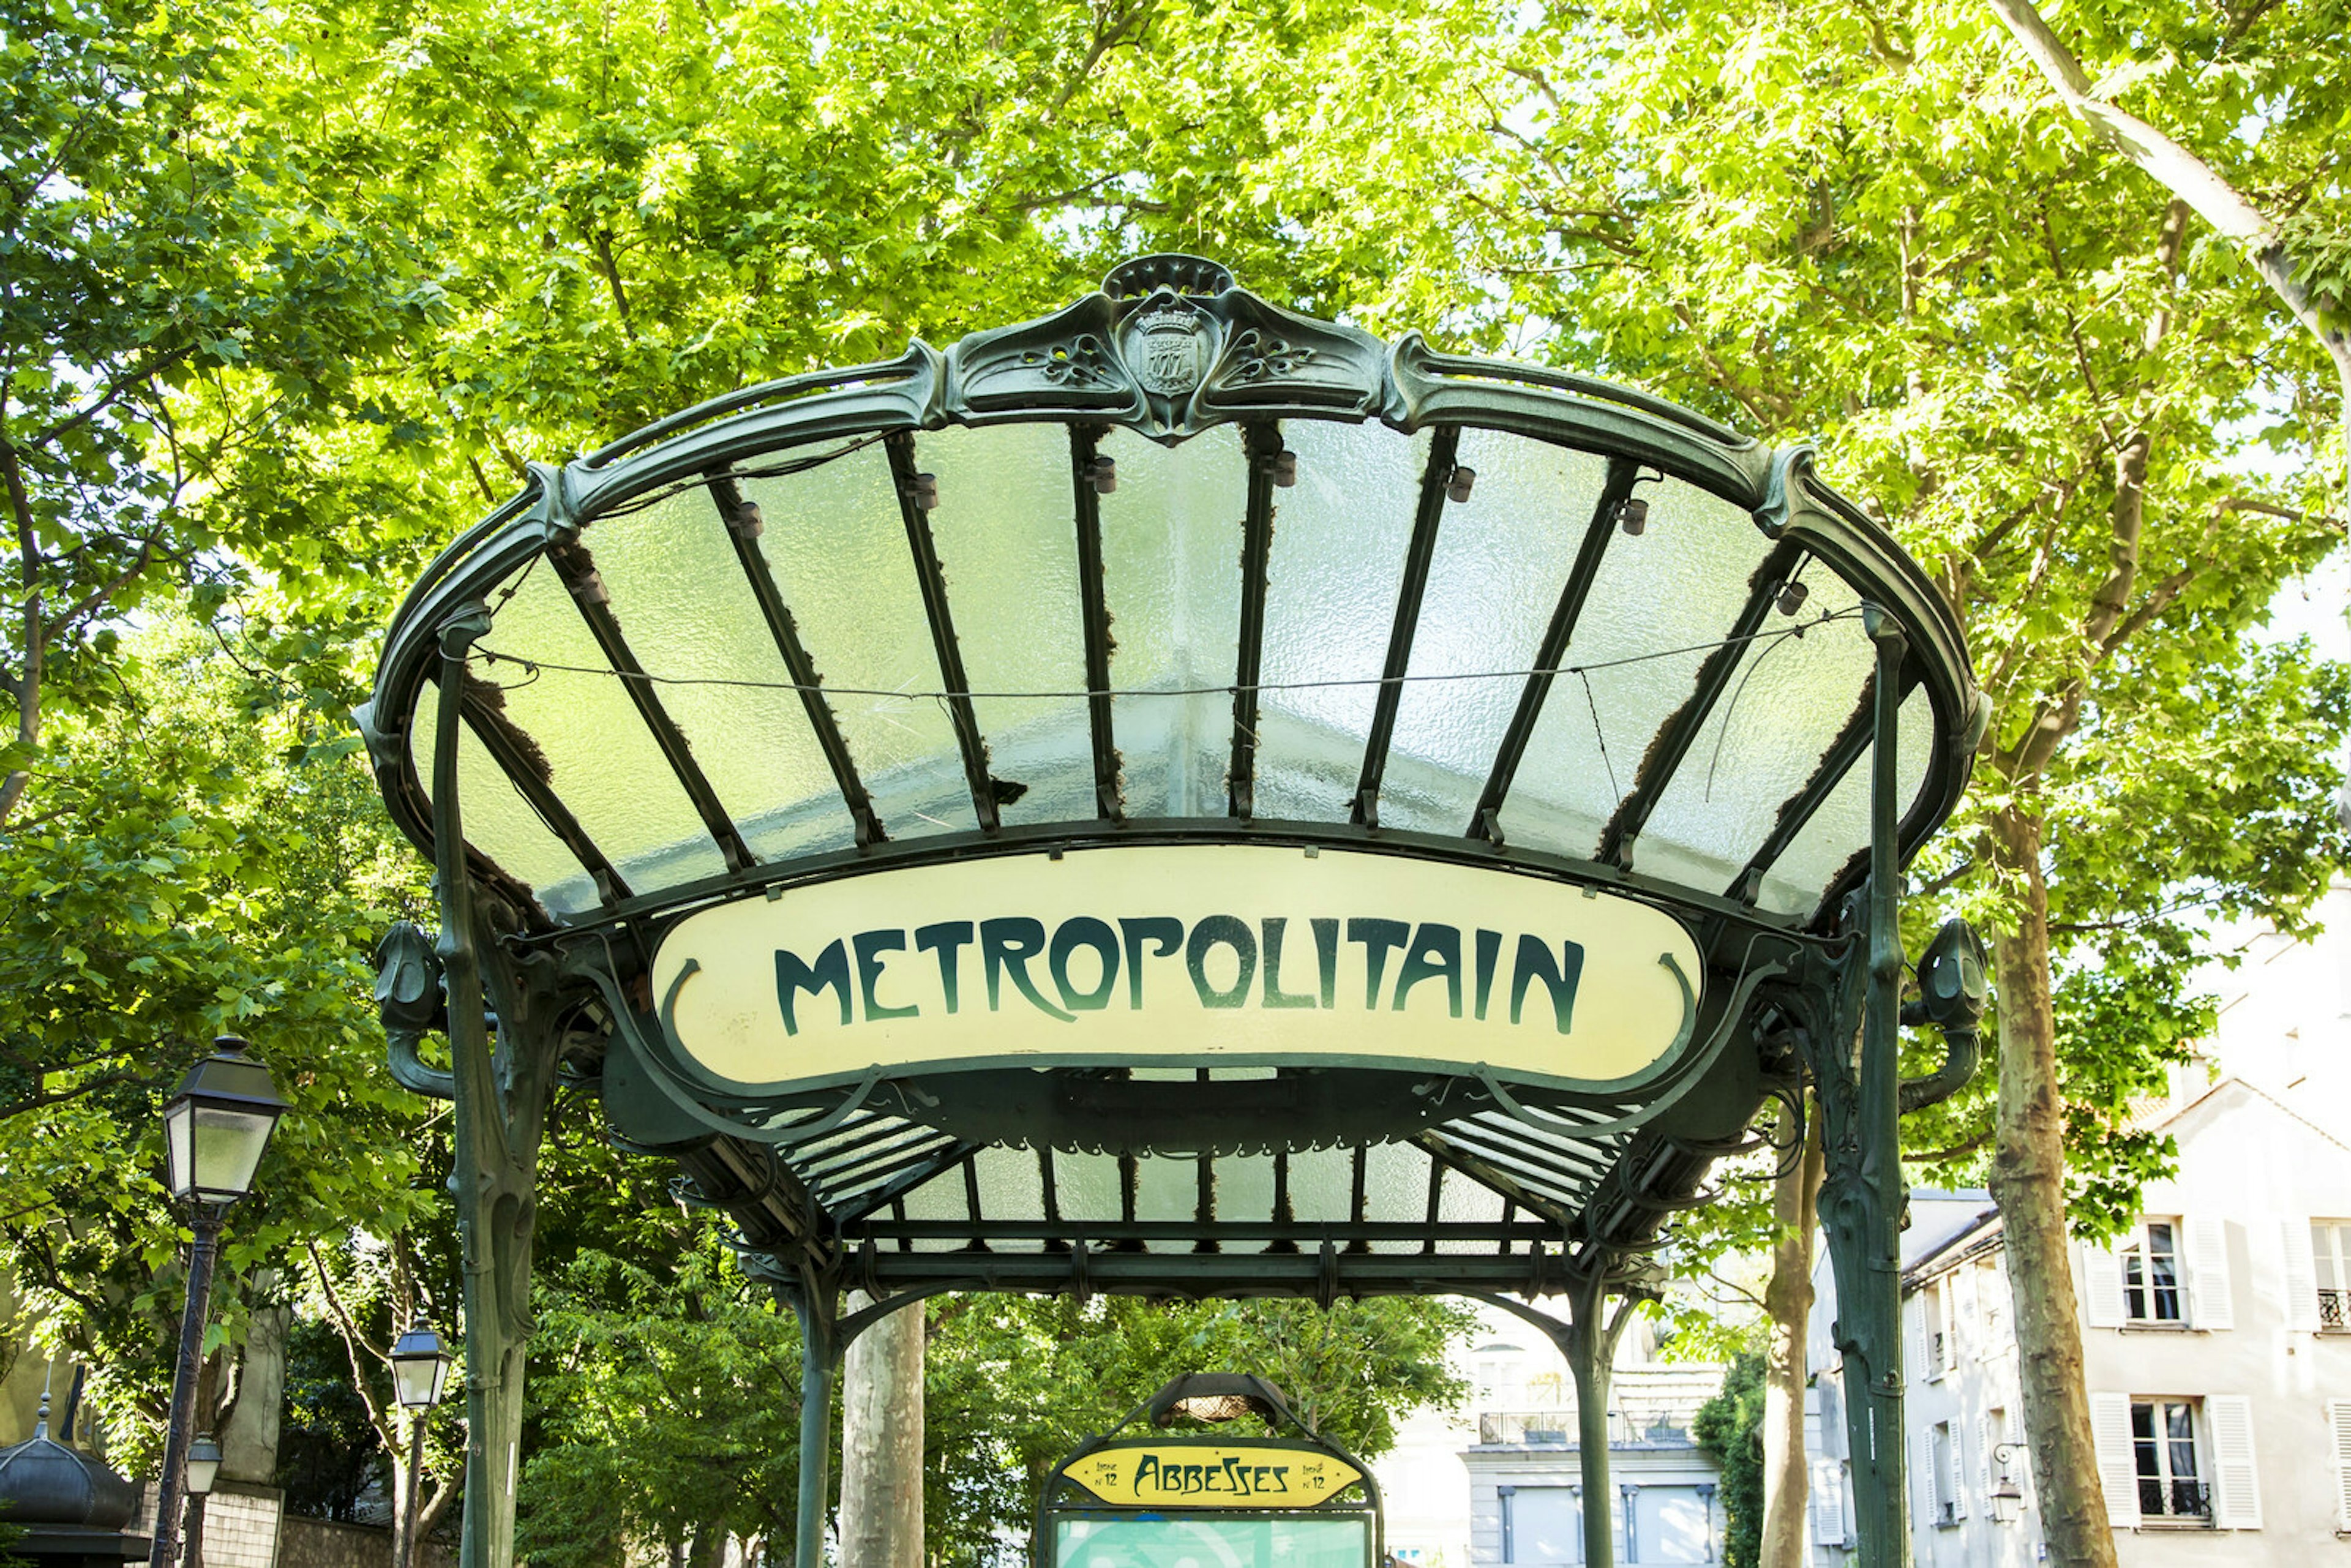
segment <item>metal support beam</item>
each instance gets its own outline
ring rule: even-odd
[[[1630,866],[1635,841],[1666,792],[1674,775],[1729,686],[1749,648],[1749,642],[1761,627],[1803,552],[1800,546],[1783,542],[1764,558],[1750,582],[1750,595],[1722,643],[1706,656],[1692,695],[1659,732],[1644,758],[1632,786],[1604,828],[1595,858],[1624,869]]]
[[[526,749],[513,726],[482,699],[468,699],[464,707],[465,722],[489,756],[547,827],[580,862],[598,889],[602,902],[609,907],[632,895],[630,886],[541,773],[545,760]]]
[[[822,1568],[831,1443],[830,1411],[833,1383],[846,1345],[840,1332],[838,1288],[831,1281],[809,1279],[795,1284],[777,1284],[775,1292],[795,1312],[803,1334],[794,1564]]]
[[[1110,672],[1113,636],[1105,596],[1097,468],[1099,432],[1091,426],[1073,423],[1070,428],[1073,507],[1082,618],[1083,653],[1097,814],[1105,821],[1115,821],[1123,817],[1120,759],[1115,747]]]
[[[1632,490],[1639,465],[1621,455],[1611,459],[1583,538],[1534,661],[1534,671],[1522,689],[1520,700],[1503,737],[1467,833],[1499,843],[1501,838],[1498,819],[1562,661],[1566,654],[1609,540],[1616,531],[1618,514]]]
[[[1283,449],[1278,428],[1269,423],[1245,426],[1244,447],[1247,462],[1247,509],[1243,526],[1240,607],[1233,714],[1234,724],[1228,781],[1228,815],[1248,820],[1254,810],[1254,766],[1259,704],[1259,687],[1277,464]]]
[[[1819,1206],[1838,1294],[1834,1337],[1841,1354],[1860,1568],[1907,1568],[1912,1558],[1907,1511],[1900,1312],[1899,1231],[1906,1201],[1899,1146],[1899,1005],[1904,960],[1898,926],[1896,729],[1905,635],[1890,615],[1876,605],[1865,606],[1865,623],[1877,656],[1868,881],[1850,909],[1864,947],[1849,963],[1839,1004],[1823,1010],[1805,1034],[1823,1112],[1827,1166]],[[1862,1004],[1857,1054],[1854,1033],[1855,999]]]
[[[1588,1568],[1614,1568],[1614,1490],[1612,1485],[1607,1417],[1614,1351],[1634,1310],[1653,1292],[1610,1279],[1607,1251],[1592,1251],[1567,1271],[1563,1291],[1570,1311],[1564,1322],[1520,1300],[1472,1291],[1462,1293],[1520,1317],[1551,1338],[1567,1362],[1575,1384],[1584,1550],[1583,1559]],[[1620,1297],[1613,1313],[1607,1306],[1611,1294]]]
[[[460,1568],[508,1568],[513,1559],[515,1472],[521,1436],[538,1150],[554,1077],[556,1052],[545,1012],[481,928],[481,912],[466,863],[457,762],[457,743],[470,649],[491,627],[486,607],[475,601],[461,609],[442,630],[435,733],[434,837],[442,929],[437,949],[445,982],[454,1105],[452,1186],[455,1194],[464,1263],[467,1424]],[[495,1043],[486,1025],[493,1003],[500,1024]]]
[[[1350,820],[1358,826],[1377,825],[1377,802],[1410,656],[1447,494],[1455,468],[1459,435],[1458,426],[1440,426],[1435,432],[1418,497],[1414,528],[1408,545],[1380,688],[1367,737],[1364,761]]]
[[[820,690],[821,677],[801,641],[794,619],[758,543],[761,525],[758,508],[745,500],[731,476],[713,476],[708,488],[754,597],[791,681],[797,685],[806,716],[853,824],[854,841],[862,848],[887,838],[833,713]]]
[[[732,871],[746,870],[756,861],[693,755],[690,743],[667,709],[625,638],[587,552],[575,539],[548,547],[547,559],[561,578],[600,650],[621,678],[621,683],[665,760]]]
[[[1000,825],[999,812],[986,748],[969,692],[969,681],[961,656],[945,581],[914,461],[915,444],[912,434],[901,432],[889,436],[883,444],[916,571],[918,586],[941,674],[943,691],[980,830],[992,834]]]

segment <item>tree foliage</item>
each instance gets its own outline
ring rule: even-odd
[[[1764,1365],[1761,1353],[1748,1349],[1738,1354],[1729,1364],[1722,1388],[1698,1409],[1691,1425],[1692,1440],[1719,1467],[1721,1495],[1726,1514],[1723,1556],[1724,1568],[1756,1568],[1760,1556],[1764,1499]]]

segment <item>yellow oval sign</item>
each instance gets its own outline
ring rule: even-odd
[[[1664,911],[1630,899],[1511,873],[1362,852],[1217,844],[1116,847],[967,859],[852,876],[712,908],[684,918],[665,936],[653,962],[653,990],[675,1048],[716,1079],[747,1086],[849,1080],[875,1068],[1081,1064],[1281,1064],[1341,1058],[1360,1064],[1487,1068],[1514,1078],[1606,1084],[1656,1066],[1684,1036],[1697,1004],[1700,958],[1689,934]]]
[[[1362,1478],[1362,1472],[1332,1454],[1303,1446],[1144,1441],[1105,1448],[1077,1460],[1063,1475],[1103,1503],[1155,1508],[1305,1508],[1328,1502]]]

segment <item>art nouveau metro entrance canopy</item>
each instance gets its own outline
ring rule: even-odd
[[[456,1101],[456,1196],[467,1248],[467,1568],[499,1568],[511,1544],[538,1134],[556,1082],[596,1086],[614,1140],[682,1166],[681,1196],[728,1212],[747,1267],[793,1305],[804,1330],[799,1558],[820,1561],[830,1380],[847,1336],[899,1303],[946,1289],[1211,1295],[1470,1292],[1530,1317],[1562,1343],[1577,1381],[1586,1495],[1605,1493],[1609,1300],[1649,1289],[1645,1252],[1770,1098],[1820,1106],[1864,1568],[1901,1562],[1907,1542],[1899,1421],[1897,1114],[1965,1082],[1984,995],[1979,948],[1955,922],[1925,954],[1906,1010],[1897,869],[1958,801],[1983,711],[1950,614],[1884,530],[1817,483],[1803,450],[1772,451],[1644,394],[1565,373],[1392,344],[1274,308],[1198,258],[1155,256],[1119,267],[1100,292],[1046,319],[734,393],[552,469],[437,559],[398,612],[363,727],[391,812],[435,862],[443,932],[388,935],[379,993],[400,1080]],[[1943,1067],[1897,1082],[1899,1021],[1943,1029]],[[1586,1560],[1609,1561],[1608,1511],[1586,1511]],[[1568,1295],[1565,1322],[1500,1293]]]
[[[1979,726],[1964,649],[1937,594],[1881,529],[1817,483],[1804,451],[1771,451],[1674,406],[1584,378],[1394,343],[1279,310],[1195,258],[1147,257],[1060,315],[879,363],[771,383],[701,406],[533,481],[435,562],[394,623],[368,724],[385,797],[406,832],[433,849],[436,779],[455,783],[472,874],[511,908],[507,946],[556,962],[580,991],[579,1030],[605,1037],[604,1104],[623,1142],[687,1155],[716,1197],[787,1193],[794,1244],[862,1258],[874,1281],[1068,1281],[1073,1247],[1177,1255],[1192,1289],[1243,1288],[1318,1238],[1359,1257],[1519,1258],[1576,1237],[1646,1233],[1772,1088],[1772,998],[1814,960],[1867,861],[1877,662],[1863,604],[1899,623],[1896,786],[1904,857],[1955,803]],[[434,692],[449,645],[470,650],[453,755],[437,754]]]

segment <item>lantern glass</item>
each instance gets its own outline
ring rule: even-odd
[[[390,1356],[397,1400],[404,1407],[415,1409],[436,1406],[442,1399],[450,1361],[443,1353],[438,1336],[429,1329],[413,1329],[402,1335]]]
[[[249,1194],[257,1166],[284,1104],[277,1096],[266,1066],[244,1055],[245,1041],[227,1036],[217,1041],[214,1054],[196,1065],[164,1112],[168,1185],[172,1195],[183,1201],[226,1204]]]
[[[206,1496],[213,1488],[223,1458],[219,1445],[211,1435],[199,1436],[191,1446],[185,1466],[185,1489],[189,1495],[198,1497]]]

